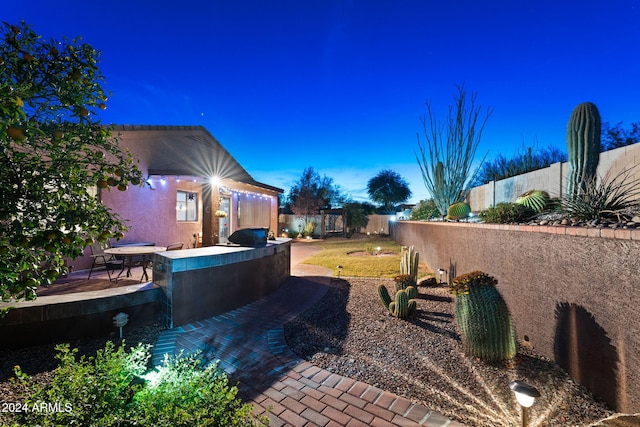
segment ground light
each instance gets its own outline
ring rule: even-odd
[[[528,408],[532,406],[536,398],[540,396],[540,392],[533,386],[523,381],[517,380],[509,383],[510,389],[514,392],[516,399],[522,408],[522,426],[525,427],[528,425]]]

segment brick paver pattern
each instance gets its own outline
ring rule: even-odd
[[[285,341],[283,325],[317,302],[327,291],[331,273],[329,269],[296,263],[294,256],[298,245],[292,246],[292,276],[276,291],[253,303],[224,314],[162,332],[154,349],[153,363],[160,364],[165,354],[174,355],[201,352],[209,360],[219,360],[219,365],[233,380],[238,380],[239,398],[254,406],[254,413],[266,415],[273,427],[287,426],[302,427],[320,426],[324,427],[389,426],[464,427],[459,423],[451,420],[436,411],[384,390],[322,369],[300,358],[290,350]]]

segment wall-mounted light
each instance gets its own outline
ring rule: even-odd
[[[536,398],[541,396],[540,392],[533,386],[523,381],[517,380],[509,383],[509,387],[514,393],[517,401],[522,408],[522,426],[525,427],[528,425],[528,408],[534,404]]]
[[[209,180],[211,185],[218,187],[220,185],[221,181],[220,177],[218,176],[212,176]]]

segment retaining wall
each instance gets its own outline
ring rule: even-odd
[[[12,304],[6,303],[2,305],[14,307],[0,321],[0,348],[14,348],[44,344],[50,344],[64,342],[117,332],[118,328],[113,325],[113,317],[120,312],[126,313],[130,318],[123,330],[123,335],[126,339],[127,329],[154,323],[160,321],[162,297],[161,289],[150,284],[142,284],[97,291],[39,297],[34,301],[24,301]]]
[[[533,347],[539,353],[554,360],[575,379],[620,412],[640,412],[640,281],[638,277],[638,261],[640,257],[640,230],[589,229],[585,228],[401,221],[391,224],[391,236],[401,245],[414,245],[421,258],[433,272],[440,268],[447,270],[444,279],[448,281],[457,275],[481,269],[499,280],[497,287],[505,299],[512,314],[518,339]]]

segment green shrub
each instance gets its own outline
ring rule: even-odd
[[[145,374],[150,356],[150,346],[140,344],[126,352],[124,344],[116,349],[112,342],[107,342],[104,349],[100,350],[92,357],[76,357],[78,349],[69,349],[68,345],[56,346],[59,367],[52,371],[49,384],[43,384],[22,373],[19,366],[14,367],[16,377],[11,381],[18,382],[24,392],[24,410],[16,415],[16,425],[69,426],[128,426],[139,425],[194,426],[249,426],[267,423],[264,419],[253,418],[251,407],[236,399],[237,389],[229,386],[226,375],[213,364],[203,368],[200,361],[193,356],[171,360],[166,358],[164,364],[151,373]]]
[[[441,216],[437,206],[433,199],[427,199],[419,202],[419,204],[412,209],[410,219],[413,220],[428,220],[440,217]]]
[[[500,223],[502,224],[523,222],[528,220],[534,216],[535,212],[531,209],[523,205],[515,203],[502,202],[493,207],[487,209],[479,213],[479,219],[487,223]]]
[[[137,425],[154,426],[249,426],[258,425],[251,414],[251,406],[235,398],[238,391],[235,386],[230,386],[226,374],[218,368],[217,363],[202,366],[202,361],[192,356],[173,359],[165,358],[164,364],[145,376],[148,381],[145,387],[133,397],[133,411]],[[267,420],[261,420],[263,426]]]

